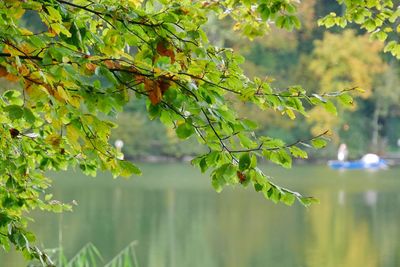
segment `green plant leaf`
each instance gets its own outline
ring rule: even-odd
[[[140,169],[132,163],[128,161],[124,160],[120,160],[122,161],[119,161],[119,165],[121,169],[120,175],[124,177],[128,177],[132,175],[132,174],[137,175],[141,175],[142,173]]]
[[[12,120],[16,120],[22,118],[23,114],[24,116],[24,111],[22,107],[17,105],[10,105],[5,107],[5,111],[7,112],[10,119]]]
[[[248,153],[244,153],[240,156],[239,163],[239,170],[242,171],[243,171],[249,168],[251,164],[250,154]]]
[[[186,139],[190,137],[195,131],[192,125],[188,123],[184,122],[186,123],[181,124],[177,127],[176,132],[177,136],[181,139]]]
[[[327,144],[326,140],[319,138],[312,140],[311,143],[313,147],[318,149],[321,148],[325,147]]]

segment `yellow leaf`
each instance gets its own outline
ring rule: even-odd
[[[36,100],[43,99],[48,97],[48,91],[41,85],[33,84],[29,82],[27,83],[25,83],[25,89],[24,87],[25,92],[32,100]]]
[[[20,19],[25,12],[25,9],[18,7],[20,8],[14,8],[12,13],[15,19]]]
[[[241,23],[237,22],[233,27],[233,30],[236,31],[240,29],[241,27]]]
[[[50,6],[46,6],[46,10],[47,10],[50,16],[50,19],[53,21],[57,22],[61,22],[62,20],[62,18],[59,12],[54,8]]]
[[[88,124],[89,125],[94,123],[94,120],[93,115],[89,114],[84,114],[84,116],[82,117],[84,124]]]
[[[70,97],[69,102],[73,107],[78,108],[80,107],[81,99],[81,97],[75,95],[75,96]]]
[[[62,99],[66,101],[69,101],[70,99],[70,98],[69,94],[65,91],[63,87],[59,86],[57,86],[57,90],[58,94],[60,97]]]
[[[47,143],[53,146],[54,147],[59,147],[59,146],[61,142],[61,137],[57,134],[52,134],[48,136],[47,136],[45,140],[46,142]]]
[[[143,0],[128,0],[129,4],[134,6],[135,7],[140,7],[141,3],[142,5]]]
[[[24,28],[22,28],[20,29],[19,30],[22,35],[32,35],[34,34],[30,31]]]
[[[27,76],[30,72],[30,70],[25,66],[27,65],[22,65],[18,68],[18,72],[23,76]]]
[[[50,29],[49,30],[50,33],[54,33],[54,35],[58,35],[59,34],[61,30],[60,28],[60,24],[59,24],[56,23],[52,24]]]
[[[288,109],[286,110],[285,111],[287,115],[288,115],[291,120],[292,118],[292,120],[296,118],[296,116],[294,112],[292,111],[294,110]]]
[[[74,149],[80,149],[81,146],[80,145],[78,141],[80,136],[80,134],[78,130],[72,125],[67,125],[66,128],[66,136],[68,140],[68,141]]]

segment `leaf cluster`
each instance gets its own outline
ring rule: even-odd
[[[399,20],[400,16],[400,10],[397,1],[387,0],[383,1],[377,0],[360,1],[348,0],[339,0],[338,2],[344,7],[344,13],[340,16],[333,12],[318,21],[319,25],[323,25],[329,28],[336,25],[343,28],[347,26],[348,23],[353,23],[360,25],[360,29],[364,29],[369,33],[372,40],[385,41],[385,46],[384,51],[390,53],[397,58],[400,59],[400,45],[397,37],[400,32]]]

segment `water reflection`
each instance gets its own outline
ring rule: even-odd
[[[289,177],[278,182],[319,198],[322,204],[306,209],[297,204],[293,207],[271,204],[250,190],[228,188],[219,195],[212,191],[206,176],[194,176],[192,168],[181,165],[170,165],[160,166],[144,166],[145,177],[129,181],[122,180],[114,181],[106,177],[98,177],[96,180],[68,175],[58,178],[55,194],[61,200],[70,201],[75,199],[80,203],[73,213],[66,213],[60,216],[37,214],[38,223],[33,227],[45,247],[57,247],[60,238],[68,256],[72,255],[88,241],[93,242],[103,254],[106,261],[133,240],[138,240],[137,253],[140,266],[153,267],[215,267],[272,266],[277,267],[306,266],[311,267],[336,266],[400,266],[400,247],[398,222],[400,218],[400,213],[397,207],[400,203],[400,197],[396,190],[400,185],[396,170],[375,173],[353,172],[335,173],[323,167],[316,168],[302,167],[284,174],[279,170],[271,169],[279,177]],[[24,266],[23,261],[14,254],[1,254],[0,266],[15,267]],[[296,177],[289,178],[294,172]]]
[[[364,200],[367,205],[372,207],[376,206],[377,198],[378,200],[378,195],[376,191],[372,190],[369,190],[364,193]]]
[[[329,194],[320,200],[324,204],[324,208],[311,210],[309,215],[310,221],[307,230],[312,233],[307,243],[307,253],[306,266],[314,267],[321,266],[330,266],[334,267],[339,266],[379,266],[378,261],[377,243],[373,239],[371,222],[367,216],[360,214],[360,210],[367,213],[362,207],[359,202],[361,195],[360,193],[346,195],[346,201],[347,205],[343,207],[344,201],[344,197],[342,197],[342,202],[339,201],[340,206],[336,206],[334,201],[331,202]],[[342,192],[340,195],[345,196]]]
[[[340,190],[338,193],[338,204],[340,205],[344,205],[345,203],[345,192],[344,190]]]

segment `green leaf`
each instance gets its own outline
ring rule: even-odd
[[[31,124],[35,122],[36,119],[34,115],[30,109],[26,108],[24,108],[23,111],[25,120],[29,123],[31,123]]]
[[[287,205],[291,206],[294,202],[296,198],[293,194],[289,193],[285,192],[287,193],[285,193],[281,195],[281,199],[280,200]]]
[[[8,91],[4,92],[3,96],[10,101],[11,101],[16,98],[18,98],[22,95],[21,94],[19,91],[13,90],[6,90]]]
[[[263,185],[258,183],[255,183],[254,186],[255,191],[258,192],[262,191],[263,189]]]
[[[257,156],[253,154],[251,156],[251,161],[250,168],[256,168],[257,166]]]
[[[50,17],[53,21],[60,22],[62,21],[62,18],[60,14],[56,9],[51,6],[46,6],[46,10],[48,11]]]
[[[353,103],[353,98],[348,94],[342,94],[338,96],[339,101],[345,105],[349,106],[353,105],[354,101]]]
[[[238,183],[237,182],[237,167],[230,163],[228,163],[228,165],[222,175],[226,182],[232,184]]]
[[[327,141],[323,139],[319,138],[315,139],[314,138],[311,142],[311,143],[313,147],[318,149],[321,148],[325,147],[327,145]]]
[[[292,14],[296,12],[296,6],[292,4],[287,4],[285,7],[285,8],[287,12]]]
[[[92,164],[80,164],[79,166],[82,171],[84,174],[89,176],[96,177],[97,173],[97,166],[96,166]],[[45,165],[46,168],[48,164],[47,162],[47,165]],[[47,160],[48,163],[48,158],[46,158]]]
[[[291,153],[294,157],[306,159],[308,158],[307,152],[306,152],[298,147],[296,146],[291,146],[289,149]]]
[[[377,31],[376,31],[371,34],[371,38],[374,39],[376,39],[383,42],[384,41],[388,38],[388,34],[383,31],[379,31],[381,30]]]
[[[240,171],[244,171],[244,170],[248,169],[251,163],[251,159],[249,153],[243,153],[240,158],[239,161],[239,169]]]
[[[10,105],[5,107],[5,110],[8,114],[11,120],[16,120],[22,118],[23,114],[24,116],[24,111],[22,107],[17,105]]]
[[[186,139],[191,136],[195,132],[194,128],[191,124],[184,122],[186,123],[181,124],[177,127],[176,132],[177,136],[181,139]]]
[[[318,204],[320,203],[319,200],[313,197],[302,197],[301,196],[300,201],[303,205],[307,207],[311,205],[312,204]]]
[[[301,27],[301,22],[299,18],[295,16],[290,16],[290,19],[296,29],[300,29]]]
[[[246,130],[254,130],[258,128],[258,127],[257,123],[251,120],[246,119],[242,119],[244,120],[241,120],[241,124],[243,125]]]
[[[326,99],[321,96],[317,94],[312,94],[312,96],[313,96],[319,100],[323,103],[326,103],[328,101]]]
[[[267,154],[268,159],[277,164],[282,166],[286,168],[290,168],[292,164],[292,159],[290,155],[284,150],[282,149],[278,149],[280,150],[272,151],[267,151],[270,153],[265,153],[266,156]]]
[[[223,188],[220,181],[217,176],[212,176],[212,180],[211,182],[212,186],[216,192],[220,193],[221,192]]]
[[[371,32],[376,29],[376,25],[374,20],[373,19],[369,19],[365,21],[363,25],[368,32]]]
[[[213,175],[217,180],[220,186],[222,186],[228,183],[234,183],[236,180],[236,174],[237,168],[233,165],[230,163],[226,163],[217,168],[213,171]]]
[[[337,115],[337,110],[335,106],[331,101],[327,101],[324,105],[324,108],[330,113],[334,115]]]
[[[267,194],[264,194],[267,198],[271,200],[275,203],[278,203],[280,200],[281,195],[278,189],[273,187],[272,187],[265,193]]]
[[[346,19],[342,17],[343,18],[339,18],[338,24],[341,28],[345,28],[347,25],[347,20]]]
[[[243,133],[240,133],[237,135],[239,139],[242,146],[246,148],[252,148],[256,146],[256,143],[249,138],[248,136]]]
[[[258,6],[258,11],[260,14],[262,19],[264,20],[268,20],[271,14],[271,11],[266,3],[263,3]]]
[[[282,28],[285,26],[286,17],[284,16],[280,16],[276,19],[276,23],[277,27]]]
[[[205,156],[206,162],[209,167],[218,165],[220,161],[221,157],[221,153],[217,151],[212,151],[212,152],[208,154]]]
[[[200,160],[199,165],[201,169],[201,172],[204,173],[206,172],[209,167],[207,163],[207,161],[205,157],[204,157]]]
[[[124,160],[122,160],[118,163],[121,169],[120,174],[120,176],[124,177],[128,177],[132,175],[132,174],[137,175],[141,175],[142,173],[140,169],[132,163],[128,161]]]
[[[259,138],[263,141],[263,147],[271,149],[272,148],[280,148],[284,146],[285,146],[285,142],[280,139],[273,138],[267,137],[261,137],[263,138]]]

